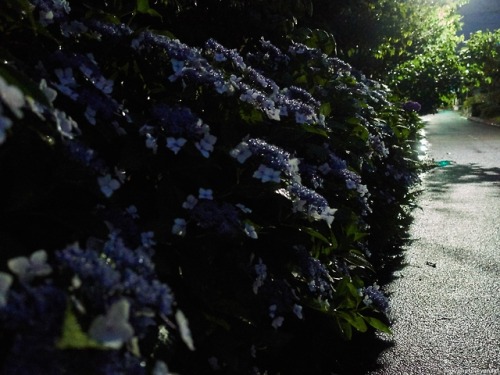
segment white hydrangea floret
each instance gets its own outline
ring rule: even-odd
[[[81,133],[76,122],[69,116],[64,112],[57,109],[54,112],[57,128],[60,133],[67,138],[71,139],[75,136],[79,135]]]
[[[284,317],[280,316],[277,316],[279,317],[274,318],[272,322],[272,327],[276,329],[277,329],[282,326],[282,325],[284,321]]]
[[[210,189],[199,188],[199,194],[198,198],[201,199],[213,200],[213,191],[214,190]]]
[[[187,223],[185,219],[181,218],[178,218],[174,219],[174,224],[172,227],[172,234],[177,235],[182,237],[185,236],[186,232]]]
[[[303,307],[301,305],[295,304],[294,304],[293,308],[293,312],[297,317],[299,319],[303,319],[303,315],[302,313]]]
[[[89,329],[89,336],[106,347],[113,349],[120,349],[124,343],[128,341],[133,337],[134,333],[133,327],[130,325],[129,320],[130,304],[124,297],[110,306],[105,315],[100,315],[93,320]]]
[[[258,263],[254,265],[254,269],[256,273],[257,276],[253,284],[253,291],[256,295],[257,294],[260,287],[264,285],[264,282],[267,277],[267,268],[266,264],[264,264],[261,258],[259,258]]]
[[[253,239],[258,239],[258,235],[254,226],[248,223],[245,223],[245,226],[244,231],[247,236]]]
[[[230,151],[230,155],[234,158],[237,159],[240,164],[243,164],[252,154],[247,143],[245,142],[241,142],[241,143],[237,145],[234,149]]]
[[[198,202],[198,200],[195,196],[191,195],[187,196],[187,197],[185,202],[183,202],[182,207],[190,210],[194,208]]]
[[[320,218],[326,221],[327,225],[330,227],[334,219],[334,216],[337,210],[337,209],[326,207],[327,208],[323,209],[320,215]]]
[[[175,154],[177,154],[181,149],[187,141],[187,140],[181,137],[181,138],[168,137],[166,140],[167,140],[167,142],[166,147],[170,149]]]
[[[13,85],[9,85],[0,75],[0,98],[17,118],[22,118],[23,116],[21,109],[25,104],[25,97],[21,90],[17,87]]]
[[[278,183],[281,181],[280,178],[281,171],[278,171],[261,164],[258,169],[258,170],[254,172],[253,177],[261,180],[263,183],[268,182],[274,182]]]
[[[33,253],[29,258],[25,257],[18,257],[10,259],[7,263],[8,268],[18,277],[20,281],[24,282],[28,282],[37,277],[41,277],[49,275],[52,271],[52,267],[47,263],[47,254],[45,250],[38,250]]]
[[[13,282],[13,277],[9,274],[4,272],[0,272],[0,308],[6,306],[8,297],[8,292]]]
[[[214,147],[213,147],[217,140],[217,137],[208,133],[206,133],[202,139],[198,142],[195,143],[195,146],[201,153],[205,158],[208,158],[210,154],[214,149]]]
[[[98,183],[100,187],[101,192],[108,198],[112,196],[114,192],[115,191],[119,189],[121,185],[119,181],[118,180],[113,178],[110,174],[106,174],[105,176],[98,177]]]

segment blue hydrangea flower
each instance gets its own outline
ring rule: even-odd
[[[46,26],[50,25],[56,22],[60,22],[66,19],[71,9],[69,3],[65,0],[31,0],[32,4],[35,6],[39,13],[39,21],[41,25]]]
[[[62,268],[71,270],[81,280],[84,285],[88,285],[94,293],[103,297],[121,288],[120,283],[120,273],[109,264],[106,259],[100,256],[99,252],[91,249],[82,249],[78,244],[74,244],[56,253],[56,257]],[[99,307],[102,305],[102,301],[95,300]]]
[[[64,144],[66,153],[68,157],[77,162],[85,166],[92,172],[96,174],[106,174],[108,169],[105,163],[102,159],[98,157],[96,151],[92,149],[80,142],[75,139],[69,140],[68,138]]]
[[[412,112],[416,112],[420,111],[421,107],[421,105],[417,102],[413,101],[409,101],[403,104],[403,108],[405,111]]]
[[[154,239],[154,232],[150,231],[146,232],[142,232],[141,235],[141,244],[143,248],[148,249],[149,249],[155,246],[156,245],[156,241]]]
[[[387,312],[389,307],[389,303],[387,297],[380,291],[380,287],[376,284],[366,287],[361,290],[362,296],[364,296],[363,300],[364,304],[368,306],[372,305],[378,310],[382,312]]]
[[[90,28],[95,32],[99,33],[100,35],[114,40],[118,40],[124,37],[130,36],[134,32],[131,28],[124,24],[118,24],[106,23],[93,19],[88,22],[87,25]]]
[[[203,199],[195,206],[191,212],[191,218],[196,222],[198,226],[204,229],[213,229],[216,233],[230,236],[235,235],[241,231],[240,225],[239,212],[240,210],[232,204],[225,202],[218,202],[211,200]]]
[[[68,38],[71,37],[75,36],[79,36],[84,33],[88,31],[88,27],[82,22],[76,20],[72,20],[68,22],[62,22],[60,26],[61,26],[61,31],[62,35]]]
[[[302,271],[301,273],[305,279],[310,292],[314,295],[321,296],[325,298],[331,297],[332,293],[333,278],[331,277],[329,272],[323,263],[311,255],[304,246],[295,246],[294,249],[297,256],[297,263]]]
[[[330,226],[333,221],[336,209],[330,207],[327,200],[321,195],[312,189],[308,188],[297,182],[294,182],[288,186],[288,191],[281,191],[280,194],[291,199],[294,205],[294,212],[302,212],[309,216],[312,220],[324,220]]]
[[[95,310],[102,310],[106,306],[115,301],[117,297],[126,296],[133,312],[140,312],[144,310],[153,311],[164,316],[170,315],[172,311],[173,296],[167,285],[158,282],[153,263],[151,258],[153,254],[152,247],[154,243],[151,232],[143,232],[141,236],[142,244],[137,248],[131,250],[116,230],[109,234],[109,238],[103,245],[99,240],[88,241],[87,248],[83,250],[76,244],[56,253],[58,263],[63,270],[69,270],[81,280],[79,291],[88,301]],[[134,324],[140,321],[134,316]]]
[[[247,66],[242,58],[235,49],[228,49],[217,42],[213,39],[209,39],[205,44],[205,49],[208,54],[213,56],[216,61],[221,62],[229,60],[238,70],[243,71],[247,68]]]

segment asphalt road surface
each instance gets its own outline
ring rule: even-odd
[[[382,353],[378,360],[382,368],[368,373],[372,375],[435,374],[500,374],[500,128],[466,120],[451,110],[425,117],[428,154],[443,166],[429,171],[423,178],[423,192],[418,201],[420,208],[414,211],[415,220],[410,231],[412,242],[405,251],[407,266],[397,273],[398,278],[386,287],[391,296],[391,316],[394,322],[392,338],[383,336],[384,340],[392,341],[394,345]]]

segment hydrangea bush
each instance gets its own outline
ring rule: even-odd
[[[324,54],[311,40],[289,41],[279,47],[264,39],[244,53],[228,48],[209,38],[202,47],[185,45],[166,30],[154,30],[139,22],[121,23],[120,15],[62,0],[8,0],[0,6],[0,136],[1,212],[0,249],[3,261],[0,281],[0,367],[5,374],[168,374],[170,370],[183,374],[216,373],[301,373],[311,353],[324,353],[323,343],[335,337],[352,338],[353,332],[388,331],[388,301],[377,285],[377,273],[387,259],[391,240],[398,237],[401,219],[412,198],[411,190],[418,179],[413,143],[421,125],[414,105],[391,102],[387,89],[336,58]],[[137,12],[154,17],[162,17],[147,2],[137,1]],[[333,367],[335,351],[324,361]]]

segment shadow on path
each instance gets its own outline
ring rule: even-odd
[[[427,191],[434,193],[440,193],[448,190],[449,185],[458,184],[480,184],[485,183],[492,184],[499,188],[496,196],[500,197],[500,168],[496,167],[490,168],[484,168],[476,164],[471,164],[467,165],[461,164],[453,164],[441,168],[437,167],[429,172],[430,175],[427,181]]]

